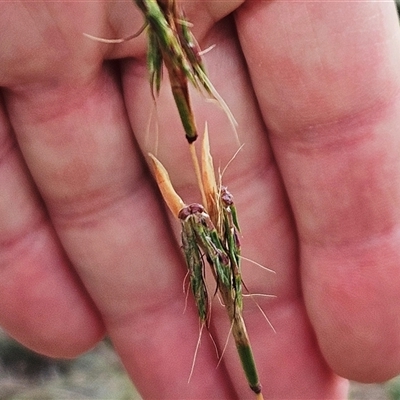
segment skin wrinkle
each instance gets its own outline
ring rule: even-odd
[[[22,86],[14,87],[6,92],[6,100],[12,94],[14,102],[19,101],[31,102],[31,109],[29,115],[25,116],[24,124],[45,124],[54,121],[55,124],[62,122],[69,114],[77,109],[90,106],[87,101],[99,90],[98,74],[92,74],[87,79],[74,82],[66,82],[49,80],[45,86],[41,83],[33,83],[26,86]]]
[[[92,192],[86,192],[82,197],[75,197],[73,204],[69,201],[61,206],[57,203],[53,204],[50,212],[54,220],[57,227],[61,229],[75,228],[84,229],[96,229],[97,223],[100,220],[116,213],[121,207],[127,199],[131,199],[133,202],[141,197],[143,193],[148,191],[148,186],[146,181],[147,177],[143,175],[135,184],[128,187],[124,184],[119,187],[104,187]]]
[[[310,124],[306,124],[295,127],[293,131],[286,129],[281,130],[275,126],[270,132],[270,136],[279,138],[287,141],[285,145],[293,147],[297,144],[307,149],[311,143],[316,151],[329,151],[330,146],[333,150],[338,146],[345,147],[360,139],[365,139],[365,132],[359,128],[365,126],[372,125],[378,121],[383,120],[400,98],[400,85],[397,87],[392,85],[389,90],[382,90],[386,98],[371,104],[367,104],[364,108],[360,109],[356,112],[353,110],[343,114],[330,120],[326,118],[323,123],[318,121]],[[358,137],[356,130],[360,132],[363,136],[362,138]],[[387,91],[391,92],[386,97]]]
[[[138,319],[136,318],[137,312],[134,308],[125,313],[117,315],[113,313],[103,314],[103,316],[106,326],[109,324],[118,327],[119,329],[123,329],[133,323],[140,325],[157,320],[159,318],[160,310],[159,304],[168,304],[168,313],[184,314],[185,310],[185,297],[183,293],[180,297],[175,295],[171,290],[165,290],[161,292],[160,291],[149,301],[145,303],[144,307],[141,308],[141,313],[143,310],[143,318]],[[143,331],[144,338],[148,335],[148,331]],[[183,258],[181,263],[183,267]],[[183,279],[183,272],[181,278]],[[161,312],[164,313],[165,309]],[[184,270],[182,267],[182,273]],[[188,300],[192,302],[192,299]],[[193,308],[191,304],[190,308]]]
[[[397,202],[396,184],[382,186],[380,176],[384,176],[394,171],[398,163],[395,158],[391,159],[386,156],[391,150],[391,146],[381,146],[381,151],[375,150],[376,146],[372,147],[375,154],[371,159],[371,142],[379,142],[378,127],[365,132],[364,125],[369,128],[370,124],[368,120],[365,124],[358,127],[356,132],[352,126],[350,130],[339,128],[339,131],[352,133],[349,140],[338,141],[333,133],[326,135],[328,140],[301,143],[298,139],[293,144],[285,140],[279,142],[279,147],[284,146],[292,152],[294,157],[308,157],[310,170],[322,153],[324,160],[331,160],[336,157],[344,160],[336,172],[323,178],[321,173],[316,178],[315,185],[321,185],[322,192],[315,191],[308,194],[306,189],[308,183],[298,179],[296,183],[291,180],[296,179],[287,175],[286,179],[291,181],[292,195],[297,192],[306,191],[303,204],[307,204],[307,197],[309,201],[308,209],[318,217],[318,211],[313,211],[313,196],[319,196],[326,191],[325,183],[328,178],[337,189],[339,197],[332,201],[338,203],[335,209],[339,212],[353,207],[356,201],[365,208],[369,203],[369,199],[379,192],[381,192],[387,203],[375,204],[368,219],[375,225],[375,233],[369,230],[361,229],[359,234],[365,237],[369,234],[374,235],[391,228],[396,222],[392,220],[396,213],[389,219],[385,217],[385,211],[389,204]],[[331,241],[335,242],[340,236],[335,239],[335,235],[327,237],[324,235],[320,236],[320,232],[325,232],[327,228],[306,228],[307,234],[300,225],[303,240]],[[352,193],[355,184],[359,186],[358,197],[351,199],[348,193]],[[384,166],[383,160],[386,160],[387,167],[381,171],[379,176],[374,166],[377,165]],[[336,218],[340,223],[346,219],[345,214],[326,216]],[[384,112],[380,111],[378,117],[368,116],[373,121],[386,117]],[[387,221],[386,225],[376,224],[376,218]],[[396,111],[391,107],[391,115],[396,115]],[[368,175],[364,174],[367,168],[372,172]],[[338,240],[353,240],[349,237]],[[339,185],[335,182],[339,180],[343,182]],[[361,236],[353,238],[360,241]],[[306,211],[302,208],[297,213]],[[346,183],[352,181],[351,187]],[[346,223],[352,222],[350,218]],[[390,113],[386,109],[386,115]],[[320,137],[317,133],[314,137]],[[371,219],[371,215],[376,217]]]
[[[135,179],[135,184],[126,185],[127,179],[120,182],[107,182],[92,189],[76,194],[73,199],[66,198],[53,199],[49,206],[49,211],[56,222],[57,226],[64,227],[71,225],[81,226],[92,225],[94,220],[104,217],[112,211],[118,209],[125,199],[130,198],[139,198],[146,185],[141,186],[145,181],[146,176],[143,175]]]

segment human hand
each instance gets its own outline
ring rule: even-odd
[[[145,398],[242,398],[251,396],[231,342],[218,369],[213,345],[204,334],[191,382],[187,382],[198,333],[197,314],[190,297],[185,315],[182,287],[185,271],[179,245],[168,223],[163,205],[142,155],[158,148],[158,157],[165,164],[178,191],[186,202],[198,201],[186,143],[167,82],[154,110],[145,63],[145,35],[123,44],[107,45],[89,40],[82,32],[102,37],[125,37],[140,28],[143,20],[134,6],[124,3],[36,3],[3,4],[0,66],[4,105],[1,121],[0,184],[0,324],[21,342],[39,352],[57,357],[73,357],[92,347],[107,331],[131,377]],[[251,292],[275,294],[277,299],[265,301],[257,297],[277,331],[275,335],[249,300],[244,313],[266,397],[287,398],[345,398],[346,384],[333,371],[346,377],[366,381],[387,379],[399,372],[399,309],[398,246],[396,237],[399,167],[398,144],[399,31],[394,5],[383,3],[294,3],[248,2],[236,11],[235,18],[213,23],[241,5],[237,3],[193,2],[184,5],[202,47],[217,44],[205,57],[211,79],[237,118],[239,139],[245,146],[223,176],[235,198],[243,234],[243,255],[277,271],[274,276],[243,261],[243,279]],[[237,149],[237,141],[223,112],[195,95],[194,100],[199,129],[208,121],[214,160],[224,166]],[[215,303],[212,312],[212,335],[223,348],[229,329],[224,310]]]

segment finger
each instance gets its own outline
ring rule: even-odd
[[[212,344],[204,345],[205,357],[199,358],[191,386],[187,385],[186,378],[190,372],[194,345],[199,331],[197,314],[193,307],[188,307],[187,318],[183,321],[184,298],[182,294],[183,269],[179,250],[165,225],[165,219],[141,160],[136,151],[124,111],[125,107],[121,100],[119,82],[111,67],[100,68],[104,52],[98,44],[90,46],[83,44],[86,51],[81,51],[82,41],[70,40],[70,34],[75,38],[82,27],[74,23],[72,32],[59,29],[68,25],[58,9],[60,3],[47,5],[45,10],[35,3],[32,14],[42,11],[46,17],[48,9],[54,11],[54,18],[47,20],[45,32],[40,36],[48,46],[41,47],[34,73],[18,74],[5,81],[11,86],[5,93],[8,112],[29,169],[45,203],[63,248],[101,314],[103,321],[127,369],[145,396],[154,398],[164,394],[168,397],[232,398],[229,383],[224,377],[224,369],[220,368],[207,383],[202,380],[202,371],[211,369],[207,354],[215,354]],[[69,51],[58,55],[55,69],[48,51],[59,47],[55,38],[70,44]],[[183,332],[194,338],[191,342],[182,340]],[[145,48],[142,40],[140,52],[144,56]],[[130,21],[130,13],[124,13],[125,20]],[[215,380],[225,383],[216,386]],[[49,38],[48,33],[57,33]]]
[[[92,347],[103,335],[103,326],[96,309],[76,276],[71,270],[70,263],[59,245],[57,237],[27,171],[3,109],[0,108],[0,184],[1,188],[0,201],[0,324],[15,338],[36,351],[51,355],[71,357]]]
[[[245,304],[245,315],[259,368],[261,372],[265,395],[278,397],[302,394],[305,398],[330,396],[337,397],[343,390],[322,359],[314,342],[299,295],[296,267],[297,259],[295,238],[293,234],[293,227],[278,172],[266,138],[264,126],[259,116],[257,107],[235,37],[232,20],[228,19],[218,24],[201,43],[202,49],[216,43],[216,48],[204,55],[212,81],[229,106],[238,122],[238,136],[244,147],[229,167],[223,177],[223,182],[234,195],[243,235],[242,254],[276,271],[276,276],[243,262],[243,279],[250,291],[257,293],[275,294],[279,297],[272,303],[260,300],[278,333],[274,334],[254,304]],[[186,139],[178,117],[166,77],[155,106],[148,87],[146,68],[138,63],[127,61],[124,66],[123,85],[129,116],[138,141],[144,152],[155,152],[169,171],[173,184],[186,203],[201,201],[200,194],[196,188],[196,179],[192,168]],[[212,152],[216,166],[224,167],[238,148],[238,142],[227,117],[215,104],[209,104],[200,96],[192,95],[199,132],[208,123]],[[228,346],[223,361],[230,372],[238,398],[248,397],[248,389],[233,346]],[[212,313],[213,333],[222,349],[230,329],[225,311],[215,302]],[[290,377],[279,367],[287,364],[290,358],[295,372],[305,375],[294,386],[289,383]],[[294,352],[299,355],[295,360],[291,359]],[[142,113],[135,112],[140,107]]]
[[[55,90],[22,91],[9,93],[7,103],[19,141],[31,172],[40,190],[56,230],[65,250],[101,314],[105,325],[125,365],[145,395],[158,396],[161,389],[170,397],[189,396],[192,390],[203,396],[225,396],[226,387],[216,388],[200,382],[201,375],[193,375],[193,386],[188,386],[185,378],[189,375],[193,347],[198,334],[198,319],[192,307],[187,313],[192,316],[183,322],[181,315],[184,308],[182,285],[184,275],[179,250],[165,226],[165,220],[141,161],[135,150],[116,78],[107,67],[97,76],[75,86],[69,84]],[[170,360],[170,348],[177,348],[174,368],[160,362],[160,358]],[[181,343],[183,327],[196,339],[191,343]],[[200,364],[199,369],[208,367],[207,359]],[[169,385],[178,377],[179,384]],[[214,352],[210,345],[208,352]]]
[[[329,3],[268,3],[250,2],[237,14],[240,38],[264,119],[269,129],[271,143],[285,183],[299,233],[303,289],[308,311],[317,335],[319,344],[328,362],[339,374],[358,380],[382,380],[395,375],[400,370],[399,347],[400,309],[398,267],[399,259],[398,214],[400,168],[398,127],[399,123],[399,29],[394,3],[342,3],[333,5]]]

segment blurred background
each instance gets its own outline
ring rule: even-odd
[[[58,360],[42,356],[25,348],[0,330],[0,400],[84,400],[88,399],[105,400],[137,400],[141,399],[129,379],[112,347],[111,343],[106,339],[101,342],[91,351],[74,360]]]
[[[0,400],[138,400],[142,400],[129,379],[112,347],[111,343],[106,339],[101,342],[91,351],[74,360],[57,360],[42,356],[23,347],[0,330]],[[400,376],[382,384],[367,384],[351,383],[350,400],[400,400]]]
[[[0,400],[84,400],[88,399],[105,400],[140,400],[141,398],[135,390],[118,359],[109,341],[103,340],[91,351],[74,360],[58,360],[42,356],[25,348],[0,330]]]

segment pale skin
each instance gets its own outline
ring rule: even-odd
[[[244,262],[243,276],[250,291],[277,295],[276,300],[257,298],[277,331],[275,335],[251,301],[245,303],[245,316],[266,398],[346,398],[347,383],[340,376],[366,382],[387,380],[400,372],[400,133],[400,33],[394,4],[385,2],[245,2],[192,1],[183,5],[202,47],[218,45],[204,56],[213,82],[237,119],[239,140],[246,145],[225,173],[224,182],[234,195],[242,227],[242,254],[276,271],[275,275]],[[218,369],[213,344],[204,333],[191,382],[187,382],[199,329],[197,313],[190,297],[185,314],[182,287],[185,269],[173,220],[172,227],[143,155],[154,150],[155,127],[158,123],[158,156],[169,171],[175,187],[186,201],[198,201],[186,143],[169,89],[163,87],[155,114],[145,66],[145,34],[124,44],[108,45],[85,38],[83,32],[106,38],[128,37],[142,25],[141,15],[130,2],[25,3],[9,2],[1,5],[0,80],[3,94],[0,129],[0,325],[24,345],[53,357],[75,357],[94,346],[106,334],[110,336],[127,370],[144,398],[251,398],[231,342]],[[239,147],[226,116],[215,106],[196,96],[194,103],[199,128],[208,120],[212,153],[216,164],[224,165]],[[216,302],[212,314],[214,339],[223,347],[229,327],[225,311]]]

